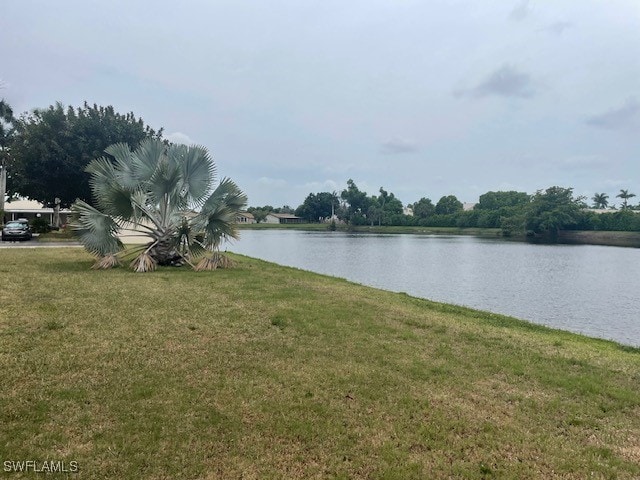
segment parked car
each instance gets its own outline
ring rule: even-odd
[[[15,240],[30,240],[32,237],[32,233],[30,228],[29,223],[26,219],[20,219],[16,220],[7,222],[2,230],[2,236],[1,234],[2,241]]]

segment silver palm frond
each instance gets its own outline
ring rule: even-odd
[[[237,214],[246,205],[247,197],[232,180],[225,178],[214,189],[216,168],[212,158],[206,148],[198,146],[167,145],[158,139],[147,139],[133,152],[125,143],[114,144],[104,151],[112,157],[102,157],[91,162],[86,170],[91,174],[90,183],[96,208],[78,200],[72,207],[73,215],[72,226],[87,250],[101,259],[114,256],[126,249],[118,236],[125,229],[147,237],[149,241],[132,265],[136,271],[152,271],[156,264],[163,265],[188,263],[208,252],[215,252],[224,237],[238,238],[235,222]],[[119,264],[111,258],[100,262],[101,267]]]

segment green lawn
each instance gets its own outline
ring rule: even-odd
[[[26,250],[0,249],[0,365],[2,373],[0,396],[0,461],[78,461],[79,478],[132,479],[219,478],[576,478],[640,478],[640,350],[547,329],[509,318],[412,298],[239,256],[235,269],[196,273],[185,269],[164,268],[149,274],[136,274],[124,268],[107,271],[90,271],[92,259],[79,248]],[[35,478],[33,474],[2,473],[9,478]]]

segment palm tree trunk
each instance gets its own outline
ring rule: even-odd
[[[149,251],[149,255],[160,265],[165,266],[182,266],[185,262],[173,243],[170,239],[163,239],[156,242]]]

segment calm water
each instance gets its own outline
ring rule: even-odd
[[[640,346],[640,293],[637,288],[640,275],[640,249],[576,245],[535,245],[463,236],[380,235],[333,232],[320,233],[283,230],[242,230],[242,239],[228,246],[231,251],[281,264],[330,275],[388,290],[405,292],[414,296],[506,314],[534,322],[591,336],[612,339],[629,345]]]

